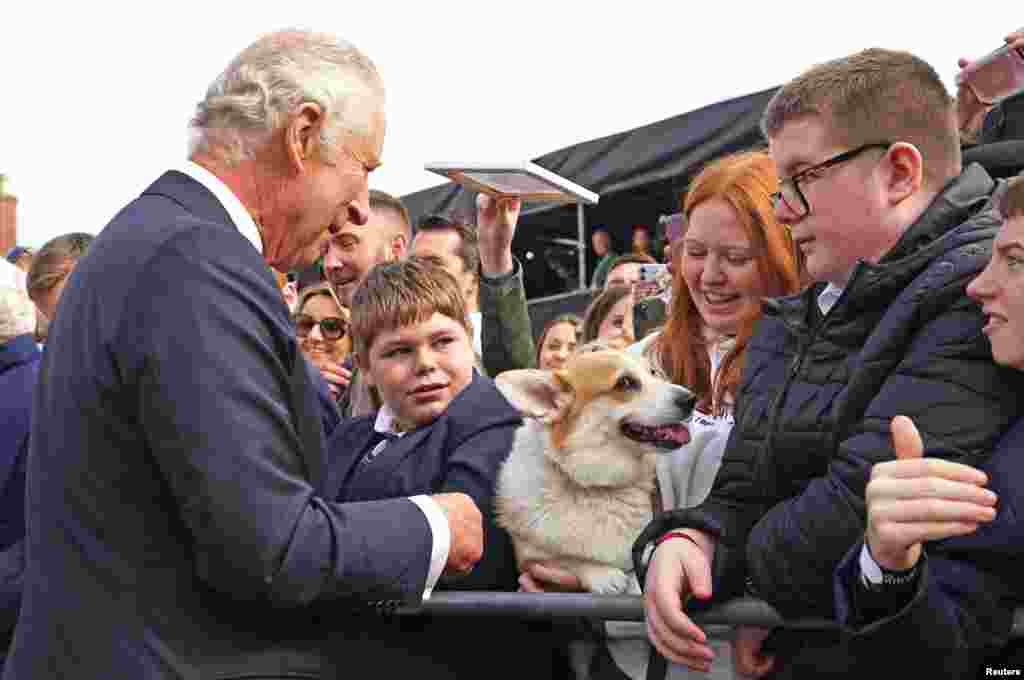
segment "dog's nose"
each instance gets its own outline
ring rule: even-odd
[[[687,389],[676,386],[677,391],[674,400],[675,405],[683,412],[687,414],[691,412],[695,403],[696,399],[694,394]]]

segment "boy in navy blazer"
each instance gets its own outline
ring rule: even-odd
[[[494,524],[493,503],[497,471],[510,452],[521,417],[486,376],[476,372],[469,319],[457,283],[433,257],[413,257],[401,262],[377,265],[353,296],[351,327],[357,362],[363,375],[377,388],[384,402],[380,411],[341,423],[329,441],[328,489],[342,502],[371,501],[424,493],[463,492],[472,497],[484,516],[484,555],[471,573],[451,579],[441,576],[440,589],[516,590],[518,573],[509,535]],[[406,654],[423,658],[423,677],[470,677],[491,667],[497,657],[514,668],[517,678],[528,672],[550,677],[553,664],[551,626],[501,619],[449,618],[438,620],[405,617],[382,625],[386,634],[394,635]]]

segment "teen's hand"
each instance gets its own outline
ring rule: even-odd
[[[732,646],[734,667],[737,673],[746,678],[761,678],[770,672],[774,667],[775,657],[762,654],[761,648],[764,641],[770,633],[772,629],[749,626],[737,626]]]
[[[911,420],[904,416],[896,416],[890,424],[897,460],[880,463],[873,466],[866,490],[867,514],[866,542],[873,558],[882,567],[891,570],[904,570],[912,568],[920,557],[923,542],[971,533],[982,523],[990,521],[995,518],[997,495],[984,487],[988,480],[985,473],[973,467],[937,458],[922,458],[923,446],[919,433]]]
[[[644,592],[644,606],[648,636],[651,642],[667,659],[699,671],[708,672],[715,654],[708,644],[706,635],[683,611],[684,605],[691,595],[701,599],[708,599],[712,593],[710,561],[713,544],[710,538],[698,531],[686,530],[690,534],[702,537],[701,546],[684,538],[675,538],[665,541],[655,549],[648,566]]]

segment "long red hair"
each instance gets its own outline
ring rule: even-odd
[[[708,164],[692,182],[683,202],[683,211],[688,221],[694,209],[706,200],[719,199],[731,205],[754,246],[756,261],[769,297],[793,294],[801,289],[801,279],[797,256],[788,228],[776,220],[770,196],[779,186],[774,164],[764,151],[749,151],[720,158]],[[683,276],[682,258],[684,247],[677,247],[673,254],[673,297],[667,321],[651,350],[669,380],[689,388],[698,395],[700,409],[720,415],[724,412],[723,399],[726,394],[734,394],[739,383],[745,350],[755,321],[761,316],[760,308],[752,317],[742,321],[733,347],[722,360],[716,379],[712,385],[710,358],[704,334],[705,324],[697,309]]]

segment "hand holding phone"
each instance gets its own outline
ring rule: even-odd
[[[966,86],[981,103],[988,106],[1005,97],[1024,88],[1024,44],[1022,39],[1015,39],[1008,44],[975,61],[967,62],[961,61],[963,67],[956,77],[957,87]]]

